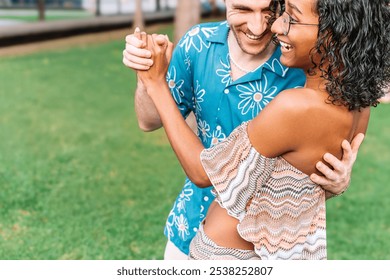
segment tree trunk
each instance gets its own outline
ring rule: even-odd
[[[100,4],[101,1],[100,0],[96,0],[96,3],[95,16],[97,16],[97,17],[101,15]]]
[[[179,0],[177,4],[175,15],[175,28],[174,43],[177,44],[180,39],[186,32],[189,28],[198,23],[199,23],[201,10],[200,0]]]
[[[156,0],[156,11],[160,11],[161,9],[161,2],[160,4],[161,1],[160,0]]]
[[[121,4],[122,1],[121,0],[117,0],[118,14],[121,14],[122,12],[122,4],[121,6],[122,2]]]
[[[44,21],[45,19],[45,1],[43,0],[39,0],[37,1],[38,17],[39,21]]]
[[[217,6],[217,0],[209,0],[209,1],[211,8],[211,12],[212,16],[216,16],[220,15],[220,12]]]
[[[139,27],[142,30],[144,30],[144,23],[142,7],[142,1],[140,0],[136,0],[135,5],[135,13],[134,17],[133,28]]]

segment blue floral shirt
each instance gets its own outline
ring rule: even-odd
[[[257,69],[234,81],[230,77],[230,63],[227,39],[229,27],[226,21],[196,25],[185,34],[175,49],[167,75],[167,81],[173,96],[183,116],[186,117],[192,111],[195,115],[197,122],[197,134],[206,148],[213,146],[227,137],[238,125],[253,118],[281,91],[287,88],[304,86],[305,78],[301,69],[290,69],[282,65],[279,59],[281,54],[279,46],[270,59]],[[190,242],[196,233],[201,222],[204,218],[211,203],[215,199],[210,188],[198,188],[187,178],[184,186],[177,198],[168,216],[164,233],[182,252],[188,254]]]

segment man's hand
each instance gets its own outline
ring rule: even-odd
[[[125,48],[123,51],[123,64],[128,67],[134,70],[148,70],[153,64],[153,60],[151,59],[152,53],[146,48],[147,46],[144,39],[146,36],[146,32],[141,32],[137,26],[133,34],[126,36],[125,41],[126,43]]]
[[[343,157],[341,161],[332,155],[328,153],[325,154],[323,158],[328,163],[333,167],[333,170],[323,163],[321,161],[317,162],[316,167],[324,176],[319,176],[316,174],[311,174],[310,179],[317,184],[322,186],[323,189],[329,192],[334,195],[339,195],[346,191],[350,183],[351,179],[351,175],[353,166],[356,160],[358,151],[361,144],[364,138],[364,134],[360,133],[355,136],[350,145],[347,140],[342,141]]]

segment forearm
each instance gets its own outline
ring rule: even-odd
[[[204,148],[203,145],[185,121],[171,95],[166,83],[154,83],[153,86],[148,87],[148,91],[152,92],[151,97],[161,118],[161,120],[168,138],[175,153],[181,164],[183,169],[191,181],[199,187],[207,187],[211,185],[210,181],[200,161],[200,154]]]
[[[135,110],[138,122],[140,129],[146,132],[151,131],[158,129],[162,126],[161,120],[158,112],[152,100],[147,93],[147,91],[141,80],[137,77],[137,87],[135,93]]]

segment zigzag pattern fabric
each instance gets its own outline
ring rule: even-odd
[[[202,224],[197,233],[193,239],[190,244],[190,250],[189,259],[192,260],[260,260],[260,257],[252,250],[244,250],[233,248],[228,248],[222,247],[218,245],[212,240],[207,236],[203,229]]]
[[[303,259],[317,260],[327,258],[326,241],[326,223],[325,192],[322,188],[311,181],[308,175],[297,169],[281,157],[271,158],[264,157],[251,145],[247,133],[247,121],[234,130],[226,140],[217,145],[202,152],[201,159],[204,168],[213,184],[219,204],[227,210],[228,214],[239,220],[238,231],[242,238],[254,244],[256,254],[262,259],[282,260]]]

